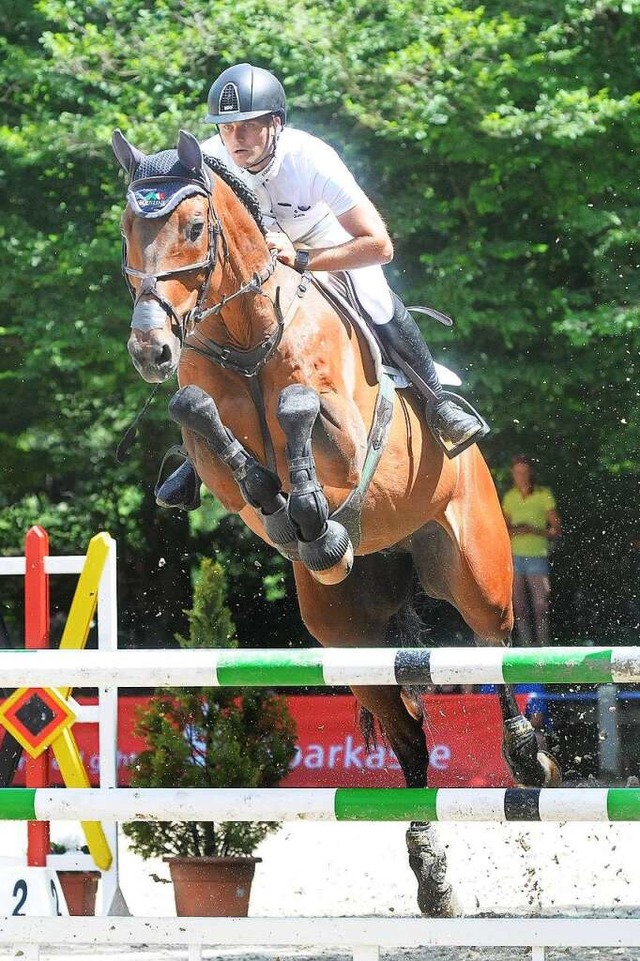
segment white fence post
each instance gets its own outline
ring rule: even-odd
[[[116,686],[110,685],[98,688],[98,728],[100,779],[100,788],[118,788],[118,690]],[[101,578],[98,599],[98,648],[103,651],[116,651],[118,647],[117,559],[116,541],[110,538],[109,551]],[[114,913],[127,916],[129,912],[119,887],[118,838],[118,827],[117,822],[103,825],[108,842],[113,854],[113,861],[110,869],[102,874],[101,907],[100,913],[104,916]]]

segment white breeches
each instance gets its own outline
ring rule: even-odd
[[[351,279],[357,296],[364,309],[375,324],[386,324],[392,317],[394,309],[391,293],[381,266],[375,265],[346,271]],[[307,233],[295,241],[296,248],[309,249],[338,245],[346,242],[352,238],[332,215],[327,215]]]

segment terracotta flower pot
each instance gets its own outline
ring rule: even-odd
[[[247,917],[251,887],[256,865],[263,859],[250,857],[171,857],[165,859],[169,866],[174,889],[177,916],[220,916]]]
[[[101,874],[97,871],[58,871],[57,873],[65,898],[70,915],[79,916],[91,916],[95,915],[96,900],[98,884]]]

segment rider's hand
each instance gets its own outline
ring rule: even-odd
[[[270,250],[275,250],[278,260],[289,266],[294,266],[296,252],[292,242],[288,236],[282,232],[270,231],[266,233],[265,240]]]

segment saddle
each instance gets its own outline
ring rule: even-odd
[[[410,379],[384,355],[384,350],[372,332],[373,322],[367,323],[365,319],[365,311],[360,303],[348,273],[340,271],[330,273],[324,272],[315,272],[307,275],[312,283],[316,286],[341,316],[356,327],[365,340],[374,363],[376,374],[379,381],[383,373],[390,377],[397,389],[412,387]],[[440,382],[444,386],[460,387],[462,383],[458,375],[444,366],[434,361]],[[453,320],[445,314],[431,307],[411,306],[407,310],[422,313],[448,327],[453,326]]]

